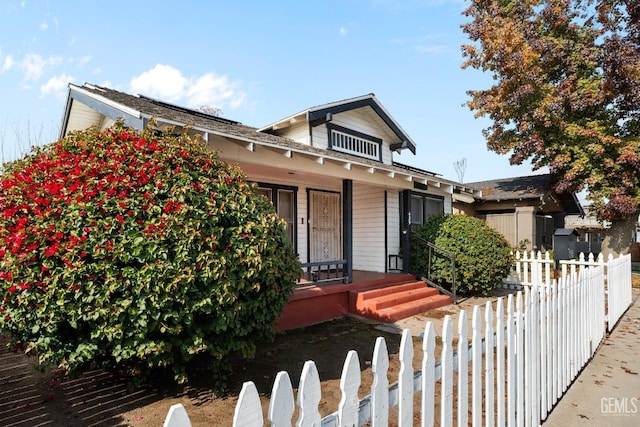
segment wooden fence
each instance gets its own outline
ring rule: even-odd
[[[384,338],[377,338],[371,367],[373,378],[370,395],[361,400],[357,395],[361,377],[361,367],[357,353],[350,350],[344,363],[340,384],[342,397],[336,412],[321,419],[318,408],[321,398],[320,379],[314,361],[306,361],[302,372],[296,401],[288,372],[279,372],[272,390],[267,417],[271,426],[291,426],[296,404],[299,410],[295,426],[359,426],[369,422],[374,427],[387,425],[391,408],[397,406],[398,426],[412,426],[418,417],[422,426],[432,426],[438,421],[440,426],[493,425],[525,426],[539,425],[595,352],[605,334],[605,266],[583,267],[577,272],[542,286],[535,284],[505,298],[473,308],[469,332],[466,311],[460,311],[455,330],[452,316],[445,316],[441,336],[441,350],[436,354],[436,333],[431,322],[426,323],[422,345],[421,370],[413,372],[414,349],[410,330],[403,330],[399,354],[401,367],[396,381],[390,387],[388,377],[389,356]],[[253,382],[246,382],[243,387],[236,407],[233,425],[245,427],[264,426],[264,420],[258,392]],[[609,263],[609,294],[613,288],[612,282],[616,282],[615,292],[624,296],[615,300],[616,308],[608,307],[608,312],[625,312],[626,290],[631,290],[630,257],[621,257]],[[186,410],[179,404],[171,407],[164,424],[165,427],[191,426]],[[420,408],[414,408],[414,396],[420,392]],[[458,340],[454,352],[454,334]]]

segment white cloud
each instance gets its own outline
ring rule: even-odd
[[[49,27],[49,26],[46,22],[42,22],[44,23],[41,23],[39,27],[41,31],[46,31]]]
[[[345,26],[341,26],[339,30],[340,37],[341,36],[345,36],[347,35],[349,31],[348,30]]]
[[[40,89],[40,93],[41,97],[47,95],[52,94],[60,98],[64,98],[66,91],[67,85],[75,79],[68,75],[64,74],[59,76],[50,78],[45,84],[41,85]]]
[[[86,55],[86,56],[79,58],[79,60],[78,61],[80,65],[83,65],[91,61],[92,60],[92,56],[90,55]]]
[[[48,62],[41,56],[37,54],[27,54],[23,59],[18,65],[24,72],[24,81],[36,81],[40,78],[43,69]]]
[[[227,76],[221,76],[211,72],[204,75],[186,78],[181,71],[169,65],[157,64],[153,69],[144,72],[131,80],[130,86],[134,92],[172,102],[183,102],[187,107],[195,108],[205,105],[221,108],[228,106],[233,109],[237,108],[243,104],[247,94],[239,88],[240,82],[231,82]]]
[[[23,72],[23,80],[25,83],[38,81],[41,77],[44,71],[45,67],[49,66],[56,67],[64,62],[64,58],[60,56],[52,56],[47,58],[35,53],[28,53],[20,60],[16,60],[12,55],[8,55],[5,57],[0,71],[3,72],[16,68]]]
[[[2,68],[2,72],[10,70],[14,65],[15,63],[12,56],[11,55],[7,55],[4,60]]]
[[[155,67],[132,79],[130,83],[131,88],[136,92],[143,93],[149,96],[156,97],[169,101],[176,101],[184,97],[185,92],[188,81],[179,70],[168,65],[158,64]]]

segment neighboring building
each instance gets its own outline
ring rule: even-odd
[[[586,254],[593,253],[596,257],[601,251],[602,242],[608,233],[609,223],[598,221],[596,217],[591,215],[590,210],[590,206],[584,206],[584,215],[567,215],[565,222],[565,226],[576,230],[578,234],[576,249],[577,254],[581,252]]]
[[[303,264],[319,263],[328,268],[343,269],[348,280],[353,270],[386,272],[401,252],[405,262],[399,265],[408,266],[409,247],[405,239],[409,226],[423,223],[430,215],[452,213],[454,199],[459,204],[473,202],[476,191],[465,185],[442,178],[436,174],[397,163],[393,159],[395,153],[406,149],[415,154],[416,144],[372,94],[313,107],[258,129],[227,119],[180,107],[142,96],[135,96],[99,86],[87,84],[82,86],[70,85],[61,134],[62,138],[72,131],[94,126],[104,130],[120,117],[129,126],[142,130],[154,117],[158,128],[191,126],[191,132],[200,135],[212,150],[217,150],[222,160],[239,164],[250,181],[257,183],[261,193],[271,199],[278,213],[287,223],[289,237]]]
[[[464,185],[481,191],[481,196],[475,198],[475,203],[471,204],[465,203],[459,205],[455,203],[454,209],[459,212],[475,216],[481,219],[504,235],[508,242],[515,247],[523,246],[528,250],[546,250],[552,248],[554,231],[560,228],[565,228],[565,216],[570,215],[585,215],[575,193],[557,193],[552,190],[550,184],[551,176],[547,174],[542,174],[487,181],[468,183]]]

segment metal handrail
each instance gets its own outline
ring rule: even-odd
[[[423,238],[414,234],[410,238],[415,239],[429,248],[427,263],[427,268],[426,277],[422,276],[422,272],[416,272],[425,282],[451,297],[454,304],[457,304],[456,279],[456,258],[455,254],[430,242]],[[452,277],[451,290],[450,290],[435,282],[431,278],[432,255],[434,251],[443,254],[451,260],[451,269]]]

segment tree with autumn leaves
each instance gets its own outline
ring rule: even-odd
[[[171,368],[179,382],[186,381],[188,362],[200,357],[217,374],[225,368],[231,355],[252,356],[260,340],[272,336],[274,323],[281,313],[301,272],[299,262],[285,234],[285,225],[277,216],[270,202],[256,192],[237,166],[225,164],[200,141],[183,135],[157,134],[150,128],[139,133],[119,123],[103,132],[93,129],[77,132],[4,166],[0,180],[0,332],[11,337],[11,344],[37,355],[43,363],[48,362],[70,371],[90,366],[104,366],[136,374],[159,368]]]
[[[489,149],[500,154],[509,154],[512,163],[517,164],[529,159],[535,168],[547,167],[555,178],[553,185],[558,192],[588,190],[588,200],[599,219],[611,222],[610,234],[603,244],[603,252],[622,253],[629,249],[640,210],[640,3],[634,0],[473,0],[465,13],[471,20],[462,28],[473,43],[463,46],[464,68],[474,68],[491,74],[495,83],[488,89],[470,90],[469,108],[475,112],[476,117],[488,117],[492,123],[484,131]]]

